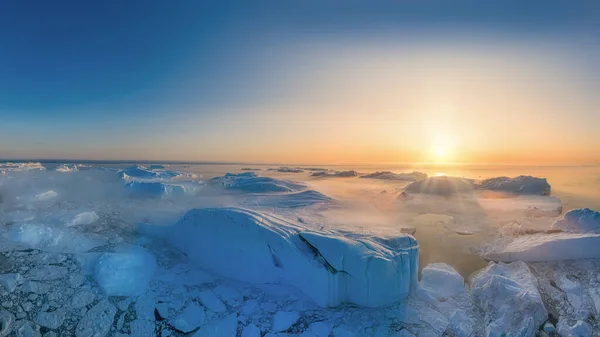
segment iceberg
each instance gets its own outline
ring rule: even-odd
[[[328,171],[316,171],[312,173],[311,172],[311,176],[316,177],[354,177],[358,176],[358,172],[353,170],[345,171],[326,170]]]
[[[477,188],[486,190],[510,193],[515,194],[525,194],[546,195],[550,195],[551,187],[545,178],[540,178],[529,176],[522,176],[524,175],[513,178],[505,177],[497,177],[484,180],[475,185]]]
[[[0,163],[0,173],[4,174],[8,172],[19,171],[27,171],[31,170],[44,171],[47,169],[41,164],[42,163],[36,162],[14,163],[12,162],[3,162],[5,163]]]
[[[408,173],[396,173],[389,171],[377,171],[377,172],[361,176],[360,178],[378,179],[387,180],[393,180],[412,181],[416,181],[423,180],[427,178],[427,174],[421,172],[415,171]]]
[[[413,182],[405,188],[405,192],[429,194],[448,197],[449,196],[453,196],[462,193],[471,192],[474,188],[472,180],[458,177],[446,176],[436,176]]]
[[[485,331],[485,336],[534,336],[539,327],[548,319],[548,313],[543,303],[542,298],[538,290],[538,281],[524,262],[516,262],[509,264],[489,262],[491,263],[474,277],[471,283],[472,292],[475,300],[485,312],[485,320],[486,324]]]
[[[196,194],[202,186],[201,182],[172,183],[168,183],[156,181],[146,181],[134,180],[124,184],[131,196],[138,197],[156,198],[192,195]]]
[[[296,223],[250,210],[235,208],[207,208],[190,210],[176,225],[168,227],[155,227],[147,231],[167,240],[170,244],[186,254],[191,261],[220,276],[244,282],[285,284],[297,287],[321,307],[335,306],[346,303],[370,307],[386,305],[406,298],[417,283],[418,261],[418,244],[412,236],[405,234],[387,237],[322,231],[312,231]]]
[[[246,201],[243,201],[243,204],[249,206],[284,208],[295,208],[304,207],[332,202],[334,199],[319,192],[314,190],[307,190],[305,191],[282,194],[261,195],[261,196],[254,195]]]
[[[584,208],[580,209],[574,209],[567,212],[562,219],[557,221],[552,225],[553,229],[571,233],[600,233],[600,212],[595,211],[588,208]]]
[[[421,272],[421,281],[419,284],[421,290],[426,292],[431,296],[438,299],[443,300],[449,297],[465,292],[465,287],[464,278],[452,267],[444,263],[433,263],[426,266]]]
[[[245,173],[236,174],[228,173],[223,176],[212,178],[211,183],[218,184],[227,189],[256,193],[273,192],[292,192],[306,189],[306,185],[298,182],[293,182],[288,180],[284,180],[268,177],[262,177],[253,172],[243,172]]]
[[[55,168],[55,171],[60,172],[69,172],[78,171],[78,166],[73,164],[72,165],[66,164],[62,164]]]

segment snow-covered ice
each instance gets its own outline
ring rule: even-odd
[[[235,174],[228,173],[223,176],[211,179],[211,182],[218,184],[227,189],[238,190],[246,192],[260,193],[269,192],[290,192],[299,191],[305,189],[307,186],[299,182],[295,182],[287,180],[283,180],[270,177],[262,177],[253,172],[243,172],[245,173]]]
[[[312,178],[313,177],[339,177],[343,178],[348,177],[356,177],[359,175],[357,171],[352,170],[344,171],[331,170],[327,170],[325,171],[315,171],[311,173]]]
[[[595,211],[588,208],[581,209],[574,209],[567,212],[562,219],[555,222],[552,227],[555,229],[572,233],[600,233],[600,212]]]
[[[448,265],[443,263],[434,263],[426,266],[421,273],[420,289],[433,297],[440,299],[444,299],[465,291],[464,279],[455,269]]]
[[[486,190],[504,192],[518,194],[529,194],[546,195],[550,193],[551,187],[545,178],[540,178],[529,176],[519,176],[514,178],[504,177],[496,177],[483,180],[476,185],[477,188]]]
[[[100,256],[97,261],[94,268],[94,277],[103,291],[108,295],[113,296],[132,296],[141,294],[145,292],[152,277],[156,269],[155,257],[151,253],[140,247],[133,247],[127,249],[122,252],[110,253],[105,253]]]
[[[416,240],[408,235],[400,235],[393,237],[342,236],[333,232],[318,232],[310,231],[299,224],[249,210],[228,208],[198,209],[190,211],[175,225],[162,231],[159,236],[166,237],[168,241],[199,265],[221,276],[253,283],[280,283],[296,286],[321,306],[334,306],[345,302],[374,307],[405,299],[416,284],[418,248]]]

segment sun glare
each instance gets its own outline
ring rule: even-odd
[[[444,162],[448,162],[452,160],[453,152],[452,144],[447,138],[443,137],[439,137],[433,141],[431,145],[430,152],[430,159],[431,161],[443,163]]]

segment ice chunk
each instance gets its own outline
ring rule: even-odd
[[[296,286],[321,306],[334,306],[346,302],[373,307],[389,304],[405,298],[417,283],[418,245],[415,239],[405,233],[392,237],[367,236],[353,233],[311,232],[301,225],[254,211],[232,208],[192,209],[175,226],[160,228],[162,232],[156,234],[164,238],[201,266],[219,275],[237,280],[256,283],[278,283]]]
[[[557,328],[559,333],[561,337],[587,337],[592,335],[592,327],[586,322],[579,320],[574,325],[570,326],[564,319],[559,320]]]
[[[291,167],[283,166],[284,167],[274,168],[270,168],[267,170],[272,171],[276,171],[284,173],[300,173],[304,172],[304,170],[300,168],[295,167]]]
[[[358,176],[358,172],[353,170],[345,171],[328,170],[324,171],[316,171],[311,174],[311,176],[316,177],[354,177]]]
[[[253,324],[250,324],[243,328],[241,335],[241,337],[260,337],[261,335],[261,330],[257,326]]]
[[[78,323],[75,329],[75,333],[76,337],[102,336],[106,336],[110,330],[117,310],[109,301],[108,299],[103,299],[88,311]]]
[[[452,267],[444,263],[434,263],[426,266],[421,273],[421,277],[420,288],[438,299],[448,298],[465,291],[464,278]]]
[[[472,292],[480,307],[485,311],[486,335],[491,336],[533,336],[538,329],[549,318],[538,289],[538,282],[524,262],[515,262],[510,264],[496,263],[491,262],[488,266],[478,273],[472,280]]]
[[[192,302],[177,317],[169,322],[174,328],[181,332],[186,333],[190,332],[203,325],[205,321],[205,312],[204,308],[193,302]]]
[[[497,177],[484,180],[480,182],[475,186],[479,189],[482,189],[517,194],[529,194],[546,195],[550,194],[551,188],[546,179],[529,176],[519,176],[514,178],[504,177]]]
[[[208,309],[218,313],[222,313],[226,311],[226,308],[222,301],[210,290],[204,290],[198,294],[199,299],[202,304]]]
[[[565,232],[576,233],[600,233],[600,212],[595,211],[588,208],[584,208],[580,209],[574,209],[567,212],[562,219],[555,222],[552,227],[555,229],[561,230]]]
[[[32,201],[42,202],[54,200],[58,195],[58,193],[57,192],[53,190],[50,190],[45,192],[39,193],[37,194],[32,197]]]
[[[273,320],[271,332],[279,332],[284,331],[291,327],[300,317],[299,313],[295,311],[279,311],[274,315]]]
[[[552,261],[596,258],[600,258],[600,234],[581,234],[559,233],[554,233],[550,234],[545,234],[523,235],[507,243],[502,240],[497,243],[485,246],[481,254],[486,260],[510,262],[511,261],[524,261],[528,262],[539,261]]]
[[[412,181],[416,181],[423,180],[427,178],[427,174],[421,172],[415,171],[408,173],[396,173],[389,171],[377,171],[377,172],[364,175],[359,178],[379,179],[386,180],[393,180]]]
[[[244,172],[246,173],[234,174],[228,173],[221,177],[216,177],[210,180],[214,183],[219,184],[225,188],[230,189],[256,193],[273,192],[290,192],[299,191],[305,189],[306,185],[298,182],[294,182],[287,180],[282,180],[269,177],[261,177],[253,172]]]
[[[192,336],[195,337],[217,337],[236,336],[238,319],[237,321],[237,314],[233,313],[211,324],[207,324],[203,326]]]
[[[106,294],[110,296],[134,296],[144,293],[156,269],[156,263],[153,255],[141,247],[134,247],[128,251],[116,253],[104,253],[98,260],[95,266],[94,272],[94,276],[99,285]]]
[[[192,182],[168,183],[156,181],[142,181],[134,180],[126,183],[125,185],[131,196],[140,197],[156,198],[159,197],[169,197],[191,195],[196,194],[202,186],[202,183],[198,182]]]
[[[437,176],[413,182],[406,187],[405,190],[410,193],[417,193],[430,194],[442,196],[453,196],[462,193],[471,192],[473,189],[473,182],[468,179],[458,177],[444,176]]]
[[[42,171],[47,169],[41,164],[42,163],[36,162],[14,163],[12,162],[3,162],[5,163],[0,163],[0,173],[4,173],[14,171],[24,171],[35,170]]]
[[[99,218],[96,212],[90,211],[92,212],[85,212],[77,214],[72,220],[67,223],[67,226],[71,226],[86,225],[90,224],[98,220]]]
[[[55,171],[60,172],[69,172],[78,171],[78,169],[77,165],[62,164],[55,168]]]

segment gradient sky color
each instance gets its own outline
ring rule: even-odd
[[[150,1],[4,1],[0,6],[0,158],[125,159],[302,163],[341,163],[439,161],[502,163],[600,163],[600,3],[596,1],[178,1]]]

